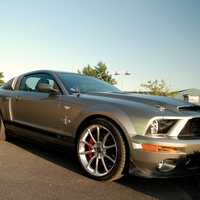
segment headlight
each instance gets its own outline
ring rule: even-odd
[[[150,135],[161,134],[166,134],[169,130],[177,121],[178,120],[164,119],[156,119],[158,120],[153,120],[148,129],[147,130],[146,134],[152,134]]]

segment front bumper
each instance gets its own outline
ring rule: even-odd
[[[190,136],[186,139],[170,138],[162,138],[164,137],[158,138],[148,137],[136,135],[136,136],[132,138],[132,148],[130,148],[130,160],[131,160],[129,169],[129,173],[132,175],[146,177],[168,178],[177,177],[181,177],[195,175],[200,174],[200,139],[190,139]],[[176,152],[157,152],[144,150],[141,148],[143,144],[172,147],[178,148]]]

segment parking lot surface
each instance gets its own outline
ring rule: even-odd
[[[122,199],[171,199],[180,199],[184,200],[200,198],[199,185],[200,184],[199,177],[172,179],[147,179],[130,176],[123,177],[122,179],[112,182],[98,182],[87,177],[80,167],[77,160],[73,154],[64,152],[41,145],[18,139],[11,138],[9,141],[0,141],[0,199],[52,199],[88,199],[107,199],[111,200]]]

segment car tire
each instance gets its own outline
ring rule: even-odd
[[[97,118],[90,121],[84,126],[78,139],[77,146],[77,151],[78,159],[82,167],[87,174],[91,177],[97,180],[102,181],[112,181],[120,178],[124,175],[123,172],[125,167],[126,159],[126,147],[124,137],[123,135],[113,123],[105,119],[101,118]]]
[[[2,118],[0,115],[0,140],[3,141],[1,140],[5,141],[6,139],[5,129]]]

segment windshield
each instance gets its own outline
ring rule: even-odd
[[[77,93],[79,92],[79,84],[80,86],[80,93],[95,92],[110,92],[121,93],[121,91],[115,87],[103,81],[93,77],[77,74],[61,73],[57,73],[58,77],[59,77],[70,94]]]

